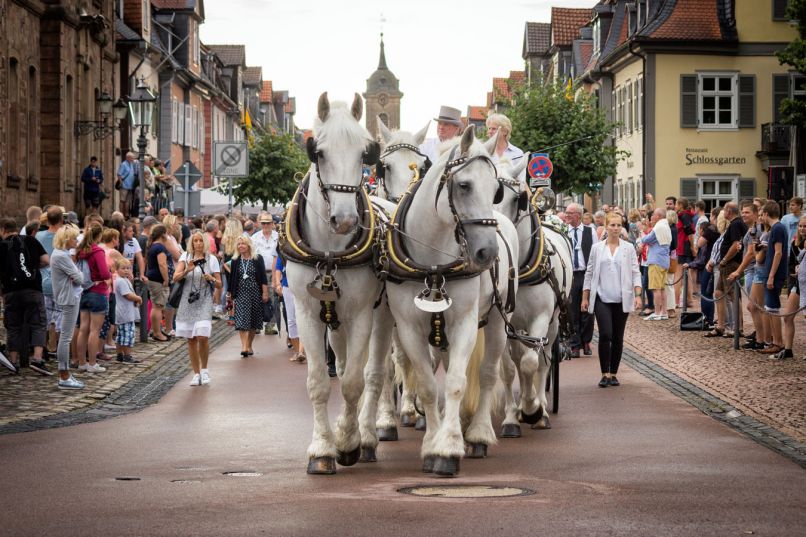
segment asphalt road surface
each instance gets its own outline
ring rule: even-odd
[[[463,460],[458,479],[441,479],[420,473],[420,432],[401,428],[401,441],[381,444],[377,463],[341,468],[336,476],[307,476],[305,454],[311,431],[311,409],[305,389],[305,367],[287,362],[288,352],[276,336],[258,336],[255,358],[241,360],[236,336],[217,350],[211,360],[212,385],[192,388],[183,380],[158,404],[136,414],[92,424],[0,437],[1,491],[0,535],[118,535],[421,536],[578,535],[705,536],[755,535],[782,536],[806,535],[806,472],[794,463],[718,423],[626,367],[620,373],[621,388],[596,388],[599,375],[596,357],[562,363],[561,414],[552,417],[553,430],[525,430],[523,439],[501,440],[485,460]],[[435,487],[462,485],[522,487],[534,494],[501,498],[455,498],[411,496],[398,489],[419,485]],[[232,471],[260,474],[238,477],[223,474]]]

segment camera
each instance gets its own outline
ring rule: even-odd
[[[188,303],[191,304],[199,300],[201,292],[199,291],[191,291],[188,296]]]
[[[756,227],[754,226],[750,228],[749,233],[751,237],[755,237],[757,233]]]

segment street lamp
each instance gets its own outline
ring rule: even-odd
[[[143,78],[141,78],[135,90],[129,97],[129,109],[132,120],[132,127],[141,129],[137,140],[138,152],[138,160],[140,164],[139,191],[139,217],[141,221],[145,218],[145,199],[144,176],[143,176],[145,152],[147,145],[146,135],[151,125],[153,115],[153,108],[156,98],[145,83]]]
[[[100,119],[96,120],[79,120],[75,122],[74,132],[78,136],[83,136],[92,133],[95,140],[101,140],[111,135],[116,129],[120,128],[121,121],[126,117],[127,109],[126,105],[120,99],[113,104],[113,98],[105,89],[96,99],[98,106]],[[112,123],[107,122],[112,116]]]
[[[129,97],[129,109],[132,121],[132,127],[141,129],[137,140],[139,168],[139,217],[141,227],[145,216],[145,191],[144,162],[147,143],[146,135],[151,125],[153,108],[156,98],[146,85],[142,77],[135,90]],[[145,297],[140,308],[140,342],[146,342],[148,338],[148,318],[147,301]]]

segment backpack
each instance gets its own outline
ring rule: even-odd
[[[15,235],[9,239],[8,256],[6,260],[10,282],[16,286],[24,286],[36,282],[37,269],[33,268],[24,244],[24,239],[17,235]]]
[[[91,270],[89,264],[86,258],[83,259],[78,259],[77,266],[82,273],[83,279],[81,286],[83,291],[85,291],[94,286],[94,282],[92,281]]]

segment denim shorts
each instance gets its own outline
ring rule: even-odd
[[[88,311],[93,314],[97,314],[101,313],[106,314],[108,310],[109,302],[107,296],[105,295],[93,292],[84,292],[81,297],[79,311]]]
[[[754,273],[753,282],[755,284],[762,284],[766,287],[767,280],[769,275],[764,270],[760,270],[757,268]]]

